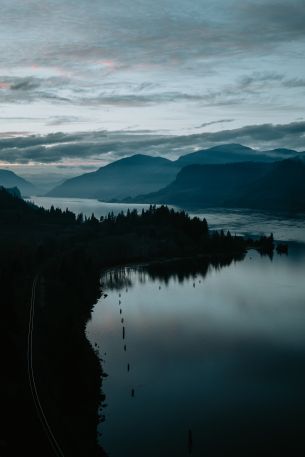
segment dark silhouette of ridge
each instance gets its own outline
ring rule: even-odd
[[[290,211],[305,211],[305,162],[298,158],[294,158],[274,163],[268,173],[263,176],[258,177],[256,181],[248,185],[246,191],[240,196],[235,196],[228,204],[237,207],[245,207],[257,209],[287,210]]]
[[[24,196],[30,196],[34,194],[35,192],[35,186],[28,181],[9,170],[6,170],[0,169],[0,186],[2,186],[6,188],[10,188],[17,187]]]
[[[179,172],[175,181],[168,186],[155,193],[139,196],[132,201],[144,203],[151,202],[157,204],[172,204],[184,207],[202,208],[207,207],[215,207],[248,208],[293,211],[305,211],[305,162],[301,159],[296,158],[270,163],[249,162],[213,165],[191,165],[184,168]]]

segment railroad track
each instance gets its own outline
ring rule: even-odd
[[[39,281],[39,275],[36,275],[33,281],[31,294],[30,311],[28,330],[27,353],[27,368],[29,384],[34,404],[39,418],[45,433],[47,437],[52,449],[54,453],[57,457],[64,457],[64,454],[53,433],[42,406],[39,396],[36,384],[35,379],[33,364],[33,331],[34,327],[35,305],[36,291],[37,285]]]

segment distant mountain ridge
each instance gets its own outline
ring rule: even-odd
[[[238,144],[226,144],[212,147],[212,148],[200,150],[180,157],[176,162],[184,166],[194,164],[211,164],[232,163],[249,161],[254,162],[271,162],[277,160],[294,157],[299,154],[297,151],[286,149],[277,149],[264,151],[260,151]]]
[[[153,157],[148,155],[138,154],[118,160],[98,169],[97,171],[85,174],[69,179],[49,192],[46,196],[61,197],[92,198],[107,201],[119,201],[136,197],[137,195],[155,192],[171,183],[175,179],[178,172],[185,166],[195,164],[218,164],[242,162],[259,162],[270,163],[277,160],[298,155],[296,151],[285,149],[278,149],[262,152],[237,144],[225,144],[187,154],[174,161],[159,157]]]
[[[270,163],[259,163],[251,162],[224,164],[192,165],[183,168],[178,174],[174,182],[157,192],[146,195],[139,196],[132,201],[139,203],[171,204],[191,208],[222,207],[264,209],[292,211],[305,211],[305,164],[304,160],[296,158]]]
[[[0,186],[2,186],[5,188],[12,188],[16,187],[20,190],[21,194],[25,196],[29,196],[33,194],[35,191],[35,186],[28,181],[15,174],[15,173],[9,170],[6,170],[0,169]]]
[[[59,186],[50,191],[47,195],[57,197],[74,197],[103,199],[107,201],[121,200],[127,197],[134,197],[140,193],[154,191],[163,187],[173,180],[180,168],[174,165],[170,160],[160,157],[154,157],[138,154],[130,157],[121,159],[101,168],[94,172],[84,174],[74,178],[69,179]]]

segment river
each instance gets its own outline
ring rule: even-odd
[[[106,420],[100,426],[102,445],[111,457],[157,457],[249,455],[297,455],[294,447],[303,446],[301,456],[305,450],[303,442],[305,416],[305,246],[304,217],[242,211],[218,211],[210,210],[198,214],[206,217],[211,228],[225,228],[237,233],[250,233],[273,232],[276,239],[289,241],[289,256],[276,254],[271,258],[250,250],[243,260],[216,266],[204,264],[196,270],[185,264],[181,267],[138,267],[109,271],[102,276],[104,295],[97,303],[87,327],[87,335],[93,345],[97,345],[107,376],[103,383],[107,406],[102,410]],[[114,205],[78,200],[78,208],[82,213],[103,215],[106,210],[127,209]],[[76,201],[60,199],[63,207],[75,208]],[[48,199],[57,207],[59,199]],[[40,198],[39,203],[47,207],[47,203]]]

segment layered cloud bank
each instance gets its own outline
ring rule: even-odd
[[[41,133],[46,134],[59,130],[67,133],[90,130],[117,132],[123,130],[152,130],[160,134],[187,135],[208,131],[215,132],[230,128],[234,131],[247,125],[266,124],[291,124],[303,116],[303,103],[305,91],[305,12],[303,0],[196,0],[192,2],[184,0],[135,0],[131,3],[121,0],[110,2],[103,0],[43,0],[2,0],[1,8],[0,50],[1,54],[0,83],[1,132],[8,134],[14,132]]]
[[[0,163],[8,165],[13,164],[30,164],[34,165],[51,164],[59,167],[67,165],[76,167],[89,166],[93,168],[136,153],[141,153],[166,157],[170,159],[175,159],[183,154],[220,144],[229,143],[239,143],[263,150],[278,148],[292,148],[299,151],[305,150],[305,121],[275,125],[271,124],[251,125],[242,127],[237,129],[223,130],[185,135],[163,135],[147,131],[135,131],[131,132],[121,131],[104,131],[73,133],[57,133],[45,135],[12,136],[0,138]]]

